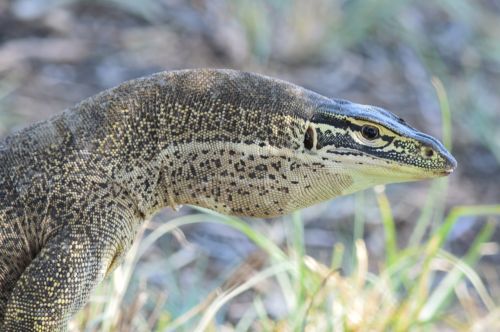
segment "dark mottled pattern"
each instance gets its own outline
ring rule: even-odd
[[[229,214],[264,217],[280,215],[351,191],[355,175],[342,168],[342,159],[330,159],[312,145],[304,146],[304,133],[316,133],[312,128],[314,114],[329,114],[334,131],[338,114],[345,116],[347,102],[331,100],[289,83],[253,74],[227,70],[193,70],[162,73],[128,82],[90,98],[49,120],[32,126],[6,138],[0,145],[0,324],[1,331],[47,331],[64,330],[67,320],[83,305],[94,288],[116,266],[131,244],[142,221],[149,215],[162,207],[183,204],[196,204]],[[321,137],[321,143],[331,145],[336,143]]]

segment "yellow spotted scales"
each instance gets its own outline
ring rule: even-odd
[[[416,130],[391,113],[380,108],[327,98],[292,84],[260,75],[229,70],[208,70],[201,69],[160,73],[128,82],[90,98],[54,117],[13,134],[0,143],[0,331],[56,331],[65,329],[68,319],[84,305],[92,291],[116,266],[131,244],[139,227],[145,218],[163,207],[191,204],[233,215],[267,217],[282,215],[307,206],[378,184],[424,179],[449,174],[456,166],[455,160],[437,140]]]

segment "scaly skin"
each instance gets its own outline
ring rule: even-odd
[[[84,305],[93,289],[119,262],[128,249],[144,219],[162,207],[189,204],[210,208],[227,214],[262,217],[276,216],[380,183],[407,181],[447,175],[457,163],[438,141],[413,129],[386,110],[327,98],[289,83],[254,74],[225,70],[192,70],[162,73],[128,82],[90,98],[57,116],[12,135],[0,143],[0,331],[49,331],[64,330],[68,319]],[[366,125],[375,126],[379,133],[378,138],[366,139],[362,133]]]

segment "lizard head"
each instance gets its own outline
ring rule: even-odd
[[[349,183],[342,189],[342,195],[380,184],[421,180],[443,176],[451,174],[456,167],[457,163],[455,159],[437,139],[421,132],[407,124],[404,120],[384,109],[372,106],[358,104],[342,100],[333,100],[323,103],[315,109],[304,134],[304,153],[308,153],[311,159],[320,162],[337,174],[342,174],[350,179]]]

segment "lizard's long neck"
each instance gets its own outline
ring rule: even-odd
[[[287,181],[298,182],[294,175],[287,179],[282,174],[298,163],[290,152],[301,148],[308,117],[322,97],[293,85],[252,75],[230,71],[208,72],[182,72],[162,73],[148,78],[129,82],[85,101],[50,121],[51,130],[43,129],[44,135],[51,131],[57,138],[58,145],[68,149],[60,149],[67,159],[72,155],[85,165],[81,168],[88,172],[95,171],[127,190],[141,212],[148,214],[161,207],[182,204],[194,204],[233,214],[264,215],[281,214],[286,207],[282,201],[294,194]],[[276,211],[269,210],[268,204],[276,205]],[[247,186],[253,190],[243,190]],[[267,212],[260,213],[260,208]]]

